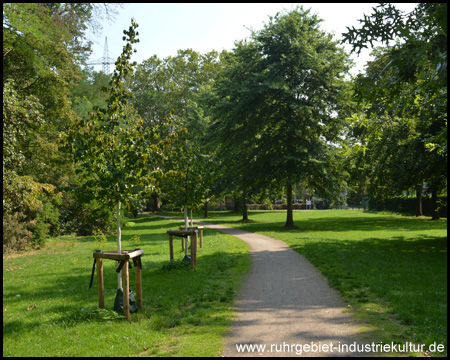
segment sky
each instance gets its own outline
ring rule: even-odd
[[[98,34],[88,33],[88,39],[93,42],[93,52],[88,61],[100,60],[104,55],[105,36],[107,37],[109,57],[115,59],[121,54],[122,47],[125,43],[122,39],[124,29],[128,29],[131,24],[131,18],[135,19],[139,26],[138,29],[140,42],[134,47],[138,50],[131,59],[140,63],[156,54],[161,59],[178,54],[177,50],[190,48],[203,54],[210,51],[232,50],[235,42],[249,37],[251,33],[249,29],[260,30],[269,20],[269,16],[275,16],[277,12],[294,9],[297,5],[302,5],[304,9],[310,9],[322,19],[321,28],[326,31],[335,35],[336,39],[341,39],[341,34],[346,31],[346,26],[359,28],[358,20],[372,13],[372,9],[378,3],[350,3],[346,4],[328,3],[207,3],[126,3],[117,8],[118,13],[112,23],[105,19],[101,22],[103,27],[102,32]],[[355,63],[355,67],[351,71],[352,75],[364,70],[364,66],[370,58],[370,50],[364,49],[359,56],[352,53],[351,57]],[[414,9],[416,3],[394,3],[396,7],[408,13]],[[93,68],[98,71],[102,68],[99,64]],[[342,45],[350,52],[350,45]],[[110,65],[111,72],[115,65]]]

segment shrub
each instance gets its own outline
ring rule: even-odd
[[[414,215],[415,213],[415,196],[411,196],[405,197],[398,196],[384,199],[375,199],[373,198],[369,200],[369,210],[374,211],[389,211],[409,214]],[[428,216],[432,216],[433,209],[431,197],[427,196],[422,196],[422,209],[423,215]],[[439,211],[440,216],[446,218],[447,216],[447,196],[439,196],[438,198],[441,204]]]
[[[36,222],[26,222],[22,221],[23,215],[19,213],[12,214],[8,214],[3,216],[3,254],[6,254],[16,252],[23,250],[31,243],[32,239],[32,232],[27,229],[28,226],[32,225]]]
[[[32,245],[36,247],[40,247],[44,245],[45,241],[48,237],[50,232],[51,236],[58,235],[58,223],[60,214],[57,208],[50,202],[44,202],[40,210],[36,215],[36,224],[32,231]]]
[[[97,230],[101,231],[106,234],[110,233],[115,227],[115,220],[116,222],[114,211],[101,204],[95,200],[91,200],[90,202],[84,202],[84,199],[73,194],[64,193],[64,200],[62,205],[59,209],[60,213],[59,224],[60,233],[65,234],[70,234],[74,233],[80,236],[90,236]]]
[[[137,217],[139,213],[144,211],[146,208],[146,200],[144,199],[133,199],[131,200],[130,201],[130,209],[129,214],[134,217]]]

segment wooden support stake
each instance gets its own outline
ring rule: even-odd
[[[203,248],[203,229],[199,229],[200,237],[200,248]]]
[[[196,232],[195,237],[195,267],[197,264],[197,259],[198,243],[198,235]]]
[[[123,311],[126,319],[130,321],[130,316],[129,295],[129,265],[128,261],[125,261],[125,263],[122,269],[122,274],[123,294]]]
[[[135,267],[136,287],[136,297],[137,297],[136,301],[138,308],[142,308],[143,299],[142,298],[142,282],[141,269],[139,268],[140,260],[141,262],[140,255],[137,259],[137,264],[139,265]]]
[[[173,237],[170,233],[169,235],[169,239],[170,255],[170,262],[173,262],[174,258],[173,249]],[[183,239],[182,240],[183,242]]]
[[[194,269],[196,264],[197,242],[197,235],[195,232],[191,237],[191,268]]]
[[[99,308],[105,308],[104,292],[103,273],[102,259],[101,258],[97,258],[96,260],[97,264],[97,274],[98,290],[99,304]]]

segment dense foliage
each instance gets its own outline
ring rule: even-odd
[[[130,29],[123,55],[119,58],[113,76],[83,66],[90,53],[90,44],[85,35],[88,28],[98,33],[101,16],[112,16],[116,4],[40,3],[4,3],[3,8],[3,205],[4,241],[16,244],[17,251],[27,244],[43,245],[48,236],[71,233],[87,235],[99,230],[111,233],[116,216],[112,207],[124,202],[135,215],[151,198],[157,211],[161,204],[197,207],[213,198],[233,197],[244,213],[248,201],[264,203],[287,197],[287,227],[293,227],[291,206],[297,187],[328,200],[338,199],[343,189],[360,198],[364,196],[381,199],[404,194],[416,194],[416,214],[422,215],[422,185],[427,182],[434,210],[432,218],[439,218],[438,209],[446,195],[447,175],[447,44],[446,3],[418,4],[412,13],[402,13],[392,4],[381,4],[362,19],[360,28],[349,28],[342,41],[350,43],[357,52],[377,40],[382,42],[363,73],[350,80],[343,78],[350,64],[337,39],[321,30],[318,16],[301,7],[277,14],[247,39],[236,42],[232,51],[199,53],[191,49],[179,50],[176,55],[161,60],[155,55],[134,67],[129,61],[134,34]],[[62,151],[63,139],[72,158]],[[172,142],[178,133],[184,133],[180,141]]]
[[[227,59],[228,63],[216,87],[218,102],[214,127],[220,147],[220,154],[225,162],[232,162],[235,184],[242,192],[245,197],[269,187],[278,188],[287,186],[288,204],[292,204],[292,185],[299,182],[306,182],[328,196],[333,196],[344,181],[337,166],[340,162],[337,146],[342,134],[347,92],[343,78],[349,66],[345,52],[338,46],[338,42],[318,27],[321,19],[300,7],[290,12],[279,13],[266,24],[262,30],[254,32],[249,41],[236,42],[233,52]],[[293,227],[292,209],[288,207],[287,227]]]
[[[447,4],[420,4],[409,14],[402,13],[391,4],[381,4],[373,9],[373,15],[363,17],[361,29],[349,28],[343,38],[357,51],[376,40],[380,41],[387,46],[374,51],[375,59],[367,65],[365,74],[360,74],[354,81],[355,96],[363,109],[359,114],[355,113],[353,134],[356,140],[353,144],[355,148],[363,150],[363,155],[357,155],[360,161],[365,162],[363,166],[363,176],[369,185],[366,190],[369,194],[378,198],[410,191],[417,193],[417,215],[421,215],[420,204],[423,183],[427,182],[434,201],[435,212],[432,218],[439,219],[437,196],[446,192],[447,176]]]

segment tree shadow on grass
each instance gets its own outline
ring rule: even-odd
[[[313,264],[317,266],[328,279],[330,285],[340,291],[344,296],[357,302],[364,315],[366,303],[383,303],[391,315],[397,317],[402,324],[411,327],[409,332],[418,334],[414,340],[424,343],[431,340],[446,344],[447,313],[447,237],[425,236],[418,239],[409,239],[402,236],[398,236],[390,239],[370,238],[359,241],[325,240],[302,241],[292,247],[297,251],[306,256]],[[370,315],[369,310],[365,314]]]
[[[446,221],[441,221],[433,222],[426,218],[404,217],[383,215],[378,216],[364,217],[349,217],[331,216],[316,218],[296,218],[294,221],[295,228],[291,229],[286,229],[284,220],[280,221],[248,223],[241,223],[236,226],[244,230],[252,232],[272,231],[287,232],[291,233],[312,231],[323,232],[339,232],[360,231],[369,232],[383,230],[389,230],[412,231],[432,229],[446,229],[447,225]],[[228,223],[225,221],[217,222],[213,223]]]
[[[139,320],[132,314],[131,322],[144,321],[156,316],[155,321],[150,324],[156,330],[192,323],[205,326],[211,321],[210,316],[220,318],[226,304],[230,309],[236,285],[232,283],[229,271],[237,266],[248,261],[248,254],[225,252],[220,251],[209,254],[198,253],[198,263],[195,269],[178,267],[173,271],[168,271],[169,257],[167,249],[167,260],[151,261],[151,256],[142,258],[143,308],[138,311]],[[36,288],[30,289],[21,282],[8,281],[4,286],[3,305],[11,312],[4,317],[3,328],[4,341],[9,337],[28,333],[37,343],[42,329],[54,327],[64,329],[94,321],[105,322],[101,317],[93,318],[86,315],[98,308],[97,278],[95,273],[92,288],[89,288],[92,267],[86,266],[82,268],[59,269],[49,274],[42,268],[42,272],[36,273],[26,280],[32,282],[40,282]],[[104,285],[106,309],[112,310],[117,286],[116,262],[104,260]],[[130,269],[131,288],[135,294],[135,280],[134,269]],[[175,261],[180,263],[184,253],[180,249],[176,249]],[[15,316],[11,309],[12,303],[19,312],[21,316]],[[31,304],[37,304],[35,308],[27,310]]]

